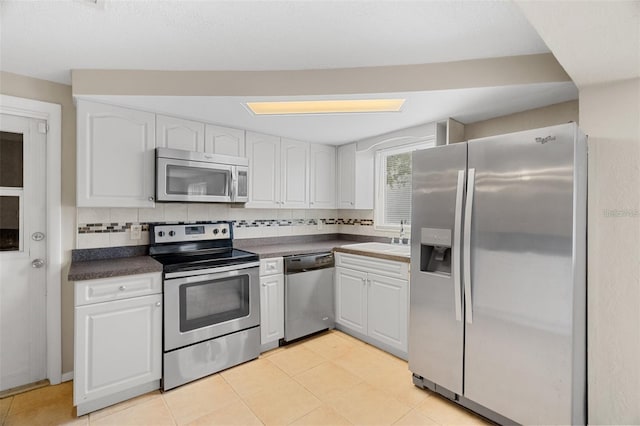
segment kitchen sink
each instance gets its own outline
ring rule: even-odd
[[[376,253],[381,253],[401,256],[410,257],[410,245],[402,245],[386,243],[371,242],[369,243],[359,243],[346,245],[342,246],[343,248],[364,251]]]

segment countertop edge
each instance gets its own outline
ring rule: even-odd
[[[406,263],[410,263],[410,257],[381,253],[374,252],[340,247],[336,247],[332,250],[335,252],[340,252],[350,254],[365,256],[388,260],[402,262]]]
[[[163,265],[149,256],[135,256],[135,257],[77,261],[72,262],[67,277],[68,281],[76,282],[89,280],[109,278],[151,273],[162,273]]]

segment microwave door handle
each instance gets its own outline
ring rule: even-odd
[[[231,176],[232,178],[230,188],[230,199],[232,202],[235,201],[236,188],[237,184],[237,171],[236,167],[232,167],[231,172]]]

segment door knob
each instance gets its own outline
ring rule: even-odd
[[[34,259],[32,262],[32,268],[41,268],[44,266],[45,262],[43,259]]]
[[[42,241],[45,237],[44,233],[40,232],[36,232],[32,234],[32,239],[35,241]]]

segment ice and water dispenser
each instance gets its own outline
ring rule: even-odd
[[[420,271],[434,273],[451,276],[451,229],[421,228],[420,255]]]

